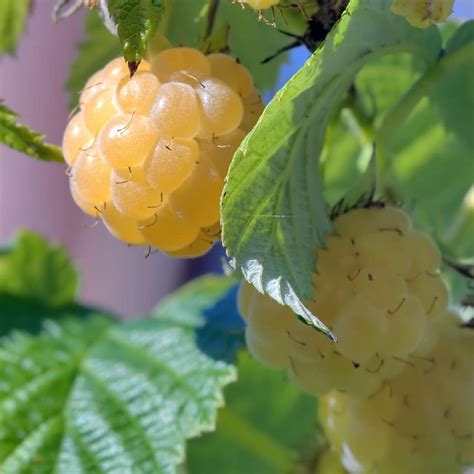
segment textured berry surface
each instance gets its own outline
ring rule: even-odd
[[[239,298],[239,309],[247,322],[246,333],[249,348],[256,358],[270,367],[287,369],[291,379],[311,394],[320,395],[336,389],[352,394],[363,395],[374,393],[386,378],[399,373],[415,357],[422,357],[430,351],[436,342],[436,332],[433,328],[448,306],[448,291],[437,270],[441,261],[438,249],[428,236],[412,229],[409,216],[399,209],[373,207],[353,210],[335,219],[334,224],[336,234],[328,236],[325,249],[317,249],[318,272],[314,276],[314,298],[306,304],[338,337],[338,343],[333,343],[325,336],[299,321],[288,308],[259,293],[247,283],[242,283]]]
[[[392,3],[391,9],[393,13],[404,17],[413,26],[420,28],[425,28],[439,22],[446,20],[451,13],[453,8],[454,0],[393,0]]]
[[[279,4],[280,0],[237,0],[237,3],[250,5],[249,6],[252,8],[256,10],[262,10]]]
[[[150,246],[178,257],[192,257],[204,254],[220,239],[219,202],[225,178],[233,155],[245,136],[255,124],[263,109],[262,100],[247,69],[230,56],[221,53],[206,55],[195,49],[182,47],[167,49],[140,63],[138,70],[131,78],[126,63],[120,58],[114,60],[90,78],[81,94],[79,111],[67,125],[63,140],[63,152],[70,169],[72,197],[78,206],[88,215],[101,219],[112,234],[128,244]]]
[[[460,327],[461,319],[455,313],[443,313],[439,326],[440,338],[430,355],[410,360],[410,365],[392,379],[385,381],[378,391],[367,397],[356,397],[338,392],[333,392],[321,399],[320,415],[331,443],[339,453],[345,466],[349,473],[363,473],[394,474],[405,473],[428,474],[461,474],[466,467],[474,464],[474,406],[472,402],[474,395],[474,330]]]

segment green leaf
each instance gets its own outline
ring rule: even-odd
[[[86,16],[85,27],[85,39],[79,46],[79,52],[71,67],[70,74],[66,86],[67,90],[71,93],[70,107],[73,108],[77,104],[80,93],[90,76],[103,67],[108,62],[121,54],[120,42],[105,27],[96,12],[91,12]]]
[[[49,243],[40,235],[25,231],[17,236],[16,242],[8,249],[0,254],[0,294],[7,294],[36,300],[47,306],[57,307],[72,303],[77,289],[78,275],[69,257],[63,248]]]
[[[118,325],[98,315],[83,322],[73,319],[59,323],[47,322],[40,336],[31,337],[19,332],[3,340],[0,349],[0,472],[11,474],[28,472],[66,474],[80,472],[98,474],[115,472],[167,474],[175,472],[174,466],[183,460],[185,439],[214,428],[217,407],[223,403],[221,387],[234,379],[235,373],[229,365],[212,361],[196,349],[192,327],[153,318]]]
[[[10,331],[19,330],[35,333],[39,332],[43,324],[46,319],[55,320],[59,320],[72,315],[80,317],[87,317],[93,311],[89,309],[76,304],[70,304],[60,308],[48,306],[36,300],[22,296],[16,296],[5,294],[0,294],[0,337],[7,335]]]
[[[205,323],[203,312],[208,309],[213,307],[222,295],[236,282],[234,278],[222,275],[205,275],[205,276],[195,279],[180,288],[162,301],[157,307],[154,312],[155,316],[159,318],[168,318],[173,321],[197,327]]]
[[[147,43],[149,39],[158,29],[160,22],[165,10],[165,0],[109,0],[109,11],[111,16],[117,25],[119,39],[121,40],[123,47],[123,53],[124,57],[127,62],[139,62],[146,51]]]
[[[12,54],[15,52],[17,44],[23,32],[31,5],[31,0],[2,0],[0,3],[0,55],[6,53]]]
[[[430,93],[430,98],[438,109],[447,130],[451,131],[463,141],[471,151],[474,147],[474,136],[473,132],[474,116],[474,21],[470,21],[461,25],[448,41],[445,50],[445,55],[448,56],[458,52],[463,48],[470,48],[464,58],[442,76]]]
[[[225,390],[226,406],[218,412],[217,431],[190,442],[188,447],[187,466],[189,474],[213,473],[240,474],[245,472],[263,474],[279,474],[283,472],[299,472],[295,467],[303,467],[305,459],[317,450],[321,441],[321,430],[317,424],[316,402],[314,397],[303,394],[279,372],[264,368],[244,352],[240,357],[238,367],[239,379],[237,383],[230,386]],[[302,472],[311,472],[308,467]]]
[[[242,270],[245,277],[259,290],[267,293],[277,301],[287,304],[308,322],[327,332],[327,328],[307,311],[300,301],[313,295],[311,274],[316,268],[314,247],[324,244],[325,235],[332,229],[324,197],[318,166],[318,159],[324,143],[326,125],[352,83],[358,71],[369,62],[385,54],[400,52],[409,52],[423,58],[428,65],[437,59],[440,47],[440,37],[437,29],[420,30],[410,27],[404,19],[390,14],[390,0],[353,0],[344,15],[328,36],[325,42],[271,101],[256,126],[243,142],[233,159],[222,199],[223,241],[228,253]]]
[[[44,135],[32,130],[18,122],[19,116],[0,101],[0,142],[13,149],[17,150],[37,159],[48,161],[64,162],[60,147],[48,144],[44,142]]]

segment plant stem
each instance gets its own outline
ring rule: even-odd
[[[219,5],[219,0],[209,0],[209,4],[207,14],[207,22],[204,36],[204,40],[210,37],[212,33],[217,14],[217,12]]]
[[[437,62],[420,78],[415,83],[400,100],[387,114],[375,135],[375,143],[381,171],[383,171],[387,168],[388,164],[385,157],[385,149],[390,142],[394,134],[401,124],[406,121],[420,100],[427,95],[443,74],[447,72],[452,68],[460,65],[467,61],[474,61],[474,43],[470,43],[443,57]]]
[[[282,445],[254,426],[227,407],[225,407],[219,414],[219,427],[224,431],[232,436],[232,438],[274,468],[279,472],[286,472],[293,463],[294,459],[293,453],[286,447]]]

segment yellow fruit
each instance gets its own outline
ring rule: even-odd
[[[84,199],[80,195],[78,190],[77,185],[74,180],[70,179],[70,187],[71,195],[74,201],[79,208],[86,214],[93,217],[98,217],[100,213],[99,212],[98,208],[89,203]]]
[[[197,237],[199,233],[199,228],[194,225],[180,215],[175,213],[166,203],[155,210],[154,215],[147,220],[141,222],[141,232],[144,237],[146,242],[158,249],[166,252],[177,251],[191,244]]]
[[[198,165],[200,150],[198,143],[192,139],[183,139],[177,138],[173,139],[163,138],[159,138],[152,153],[149,156],[145,164],[145,173],[147,178],[150,183],[156,185],[166,193],[171,192],[179,188],[185,181],[193,171],[194,167]]]
[[[153,149],[158,138],[158,134],[149,117],[133,114],[131,115],[115,115],[104,125],[98,137],[98,147],[103,158],[113,167],[118,169],[142,166],[145,161]]]
[[[195,89],[199,100],[200,120],[200,126],[199,137],[204,138],[209,138],[216,137],[227,134],[235,130],[239,125],[243,117],[244,109],[242,101],[238,94],[222,81],[215,79],[208,79],[201,82],[203,84]]]
[[[133,114],[148,115],[156,100],[160,84],[156,76],[150,72],[142,71],[136,73],[132,78],[126,77],[121,79],[116,90],[116,99],[117,105],[121,112],[125,114]]]
[[[199,82],[211,77],[211,69],[209,64],[205,55],[196,49],[184,47],[166,49],[156,55],[151,61],[153,73],[157,76],[162,83],[169,82],[184,82],[194,86],[199,85]]]
[[[420,28],[425,28],[436,23],[446,20],[451,13],[453,8],[454,0],[392,0],[392,4],[391,9],[394,14],[402,16],[413,26]]]
[[[190,244],[178,250],[174,251],[170,251],[166,252],[167,254],[175,257],[184,258],[195,258],[203,255],[207,253],[213,246],[215,242],[211,240],[207,237],[203,231],[201,231],[196,239]]]
[[[99,92],[86,103],[84,110],[85,123],[88,129],[93,135],[97,135],[101,130],[104,125],[113,115],[117,113],[117,109],[114,100],[114,94],[110,87]]]
[[[139,230],[137,222],[127,217],[118,211],[111,201],[106,204],[106,205],[104,210],[101,215],[104,224],[111,234],[125,243],[133,245],[144,245],[145,241],[142,234]]]
[[[80,112],[73,117],[68,124],[64,133],[62,147],[64,157],[66,162],[70,165],[74,165],[81,151],[85,151],[89,148],[91,148],[94,141],[94,137],[86,127],[84,120],[84,112]]]
[[[115,206],[120,212],[130,218],[137,220],[144,220],[154,215],[157,209],[162,205],[166,205],[165,200],[166,197],[159,188],[150,184],[141,171],[132,169],[132,172],[114,170],[112,173],[110,186],[112,194],[112,199]]]
[[[238,3],[247,4],[252,8],[256,10],[261,10],[266,9],[279,4],[280,0],[238,0]]]
[[[251,75],[248,70],[238,63],[236,59],[228,55],[220,53],[215,53],[207,56],[207,58],[211,67],[211,76],[224,82],[242,97],[248,96],[253,88],[253,80]]]
[[[199,142],[201,153],[205,154],[213,163],[223,180],[226,176],[233,156],[246,134],[240,129],[237,129],[228,134],[208,139],[200,139]]]
[[[192,87],[187,84],[176,82],[163,84],[158,91],[157,99],[151,111],[151,117],[161,136],[167,136],[173,138],[194,138],[199,132],[201,122],[198,102],[195,91]]]
[[[72,178],[75,184],[80,197],[92,205],[98,207],[102,207],[105,202],[109,201],[111,197],[110,180],[112,169],[100,156],[96,146],[87,151],[81,152],[75,164]]]
[[[200,156],[199,160],[192,170],[191,174],[181,186],[179,189],[170,194],[169,202],[171,208],[197,227],[203,227],[214,224],[219,218],[220,214],[219,201],[223,186],[223,181],[211,161],[204,156]]]
[[[220,219],[220,195],[232,156],[247,132],[246,126],[255,121],[263,106],[249,72],[232,57],[221,54],[206,55],[193,48],[174,48],[162,38],[156,37],[148,50],[149,62],[143,59],[132,76],[124,58],[116,58],[89,78],[80,97],[80,112],[71,119],[64,132],[63,151],[71,177],[71,193],[78,206],[90,216],[100,217],[113,235],[129,244],[153,246],[176,257],[193,257],[206,253],[221,236]],[[237,128],[243,117],[245,122],[242,129]],[[164,46],[169,49],[155,53]]]

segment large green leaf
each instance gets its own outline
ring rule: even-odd
[[[56,146],[45,143],[44,140],[45,136],[19,123],[19,116],[0,101],[0,142],[14,149],[41,160],[50,161],[63,162],[64,160],[60,148]]]
[[[154,317],[119,325],[98,315],[83,322],[73,319],[59,323],[47,322],[40,336],[32,337],[19,332],[5,339],[0,347],[0,471],[10,474],[35,472],[39,474],[104,473],[118,472],[137,473],[173,473],[175,465],[184,459],[184,440],[214,428],[217,408],[223,403],[221,387],[235,378],[232,367],[220,362],[215,362],[199,352],[195,345],[193,328]]]
[[[385,54],[397,52],[409,52],[423,58],[428,65],[437,59],[440,47],[440,37],[436,28],[421,30],[410,27],[404,19],[390,14],[390,0],[353,0],[339,22],[333,29],[324,43],[271,101],[256,126],[243,142],[232,162],[222,200],[223,240],[228,253],[242,270],[246,279],[281,303],[287,304],[298,314],[314,325],[326,331],[325,326],[305,309],[300,300],[311,297],[313,292],[311,274],[316,268],[314,247],[324,243],[325,235],[331,230],[331,226],[319,174],[318,161],[324,141],[326,124],[361,68],[369,62]]]
[[[15,243],[0,254],[0,294],[7,294],[39,301],[46,306],[57,307],[72,303],[77,289],[78,275],[69,257],[63,248],[49,243],[40,235],[25,231],[18,235]]]
[[[109,13],[117,25],[118,36],[122,43],[123,47],[123,54],[126,61],[131,62],[136,62],[140,61],[146,50],[148,40],[158,29],[160,22],[165,10],[165,0],[109,0]]]
[[[313,455],[319,444],[321,432],[317,424],[316,403],[314,397],[302,394],[279,372],[266,369],[250,357],[246,352],[240,355],[238,367],[240,379],[225,390],[226,406],[218,412],[217,431],[193,441],[188,446],[187,466],[189,474],[217,473],[234,474],[248,473],[269,474],[279,474],[285,472],[300,472],[296,468],[301,467],[309,453]],[[301,472],[311,472],[307,469]]]
[[[7,53],[14,54],[18,42],[24,29],[30,8],[31,0],[2,0],[0,3],[0,54]]]
[[[69,78],[66,85],[67,90],[71,93],[70,105],[73,107],[77,104],[80,92],[84,87],[87,81],[91,75],[106,65],[106,63],[121,54],[121,50],[120,43],[117,38],[110,33],[103,24],[96,12],[92,12],[87,15],[85,23],[85,39],[80,43],[78,54],[71,67]]]
[[[474,136],[473,132],[474,116],[474,20],[465,23],[457,29],[446,45],[445,55],[451,55],[463,48],[466,52],[464,58],[442,76],[431,92],[430,97],[438,109],[447,130],[454,132],[460,139],[464,141],[467,147],[472,151],[474,147]]]

